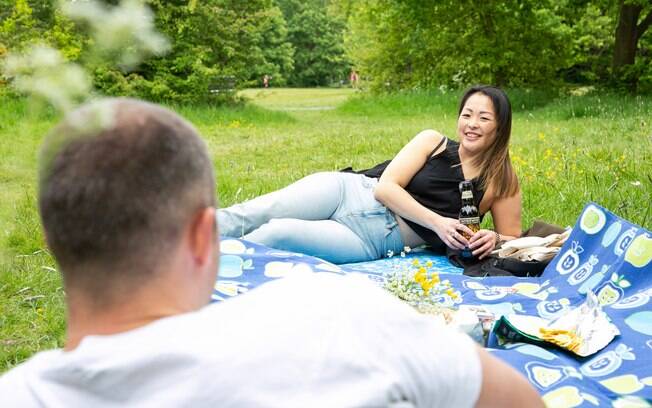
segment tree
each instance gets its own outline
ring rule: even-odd
[[[615,33],[614,52],[612,66],[617,79],[623,82],[631,90],[635,91],[640,74],[635,68],[635,62],[639,40],[652,24],[652,4],[648,1],[630,1],[620,0],[619,4],[618,21]]]
[[[442,85],[459,86],[477,82],[516,86],[534,86],[554,82],[559,69],[570,64],[571,52],[565,44],[570,42],[571,31],[554,11],[554,1],[487,0],[480,6],[470,1],[434,1],[425,2],[417,0],[369,0],[358,3],[350,19],[350,27],[347,36],[347,52],[363,73],[372,77],[377,88],[430,88]]]
[[[34,18],[32,9],[27,0],[15,0],[12,6],[5,10],[3,18],[0,22],[0,49],[11,50],[19,50],[29,44],[37,41],[40,37],[40,31],[38,28],[38,20]]]
[[[337,81],[346,77],[350,64],[345,55],[343,43],[343,35],[345,28],[345,22],[336,16],[328,13],[328,2],[316,0],[303,1],[293,0],[279,0],[278,3],[285,16],[288,26],[288,40],[294,48],[294,70],[288,82],[293,86],[325,86]]]
[[[133,72],[126,74],[105,66],[96,70],[96,85],[109,94],[135,94],[149,99],[181,102],[212,101],[227,101],[234,95],[228,93],[208,94],[209,85],[223,78],[233,78],[237,87],[249,86],[257,80],[262,71],[276,75],[277,80],[282,81],[285,73],[291,69],[292,49],[285,39],[286,28],[281,13],[271,0],[252,0],[245,2],[234,0],[214,0],[173,2],[165,0],[148,0],[155,14],[157,28],[167,36],[173,46],[166,55],[149,60]]]

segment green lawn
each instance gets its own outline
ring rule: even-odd
[[[458,93],[417,93],[378,97],[367,96],[349,89],[271,89],[242,91],[252,102],[240,108],[180,107],[175,108],[194,123],[206,138],[215,163],[221,205],[228,205],[280,187],[309,173],[320,170],[334,170],[349,166],[364,168],[391,157],[416,133],[428,127],[454,137]],[[650,205],[652,198],[652,98],[599,95],[555,97],[545,92],[509,91],[515,110],[511,154],[522,184],[524,229],[536,218],[562,225],[572,225],[586,202],[595,201],[631,221],[652,229]],[[56,267],[44,246],[35,205],[36,156],[40,139],[54,121],[53,115],[41,112],[38,116],[31,115],[23,102],[0,99],[0,180],[2,192],[0,213],[0,372],[14,365],[38,351],[62,345],[64,328],[62,284]]]

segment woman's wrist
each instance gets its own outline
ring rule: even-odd
[[[501,244],[503,240],[501,234],[494,230],[493,229],[494,236],[495,234],[494,248],[496,248]]]
[[[437,231],[441,223],[441,220],[443,217],[436,213],[432,211],[431,212],[431,216],[429,217],[428,226],[431,230],[436,231]]]

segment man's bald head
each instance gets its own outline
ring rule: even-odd
[[[68,116],[50,132],[42,148],[39,190],[39,207],[48,243],[62,269],[67,290],[78,288],[109,301],[114,291],[143,284],[166,260],[166,255],[179,241],[182,231],[197,211],[215,204],[215,183],[211,163],[204,143],[190,124],[174,113],[156,105],[129,99],[110,99],[82,107]]]

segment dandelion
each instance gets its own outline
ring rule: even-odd
[[[433,262],[430,260],[429,259],[426,263],[426,267],[429,268],[431,268],[433,266]],[[418,261],[417,262],[418,264]]]
[[[539,134],[538,132],[538,139],[542,141],[545,140],[545,136],[544,133],[540,132]]]
[[[415,266],[419,266],[420,264],[418,259],[416,257],[414,260],[413,258],[412,265]],[[426,262],[426,266],[428,266],[427,264]]]

